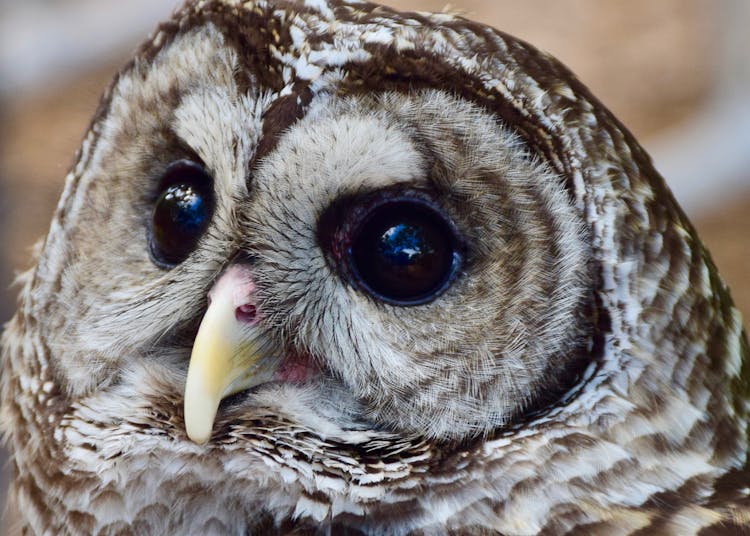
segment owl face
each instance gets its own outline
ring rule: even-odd
[[[449,441],[485,434],[533,409],[540,397],[561,392],[585,353],[584,313],[591,296],[584,228],[559,177],[527,149],[516,135],[477,105],[438,89],[408,91],[322,92],[311,98],[300,118],[296,96],[283,96],[259,83],[241,89],[236,79],[241,59],[215,24],[206,23],[164,47],[151,61],[124,73],[113,88],[111,101],[99,124],[100,133],[78,187],[84,198],[78,217],[87,223],[74,229],[66,245],[66,268],[52,308],[65,323],[60,329],[66,349],[59,365],[70,394],[90,394],[124,382],[134,390],[169,377],[167,399],[185,398],[187,421],[230,394],[243,393],[237,404],[252,404],[255,394],[284,385],[290,398],[299,390],[312,415],[318,406],[337,406],[345,420],[370,428]],[[218,374],[225,359],[232,370],[212,388],[199,379]],[[192,351],[199,385],[184,390]],[[210,416],[203,418],[201,441],[207,441],[214,422]],[[208,319],[212,306],[227,312],[229,321]],[[200,66],[181,73],[183,65]]]
[[[691,504],[711,495],[715,482],[744,468],[747,445],[747,346],[738,315],[694,232],[639,145],[562,65],[518,40],[449,15],[403,15],[362,2],[258,2],[190,2],[145,45],[113,82],[83,143],[35,269],[27,275],[18,313],[4,334],[3,423],[14,451],[17,499],[32,531],[56,533],[72,524],[84,531],[243,533],[311,527],[352,527],[371,533],[467,528],[512,534],[567,530],[592,523],[638,531],[653,518],[634,509],[669,499]]]

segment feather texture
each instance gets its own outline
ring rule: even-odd
[[[721,534],[750,532],[750,476],[748,468],[749,350],[739,314],[702,243],[640,145],[563,65],[516,38],[451,14],[402,13],[357,0],[189,1],[142,46],[105,95],[79,152],[35,267],[23,277],[17,313],[3,333],[2,428],[13,455],[13,496],[30,534],[301,533],[349,531],[367,534]],[[424,305],[400,307],[370,297],[337,265],[339,227],[328,233],[324,224],[339,208],[393,191],[414,195],[448,216],[467,244],[461,271],[444,293]],[[270,382],[223,401],[209,443],[196,446],[186,435],[183,398],[190,351],[212,284],[239,252],[251,258],[261,330],[286,353],[307,356],[318,372],[305,382]],[[192,158],[211,172],[216,203],[209,228],[187,260],[167,271],[149,258],[149,225],[163,169],[179,158]]]

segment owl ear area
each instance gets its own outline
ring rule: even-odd
[[[255,287],[248,267],[236,264],[226,269],[216,282],[209,293],[209,303],[193,345],[185,387],[184,410],[186,433],[191,440],[198,444],[203,444],[209,440],[221,400],[233,394],[273,380],[280,367],[283,354],[258,327],[257,314],[253,301]]]

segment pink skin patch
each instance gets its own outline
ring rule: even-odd
[[[309,355],[296,353],[291,353],[286,356],[280,368],[276,373],[275,378],[277,381],[293,383],[302,383],[317,373],[317,367],[315,367]]]

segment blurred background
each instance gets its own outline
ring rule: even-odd
[[[750,315],[750,82],[750,0],[556,0],[456,0],[447,6],[445,0],[390,0],[383,3],[405,10],[456,11],[524,39],[560,58],[629,127],[649,152],[706,243],[746,318]],[[16,288],[9,288],[15,271],[29,267],[31,245],[45,233],[67,170],[101,93],[116,70],[128,59],[132,51],[177,4],[175,0],[0,0],[0,273],[0,324],[13,313]],[[0,481],[0,502],[6,485]],[[0,535],[9,522],[0,523]]]

